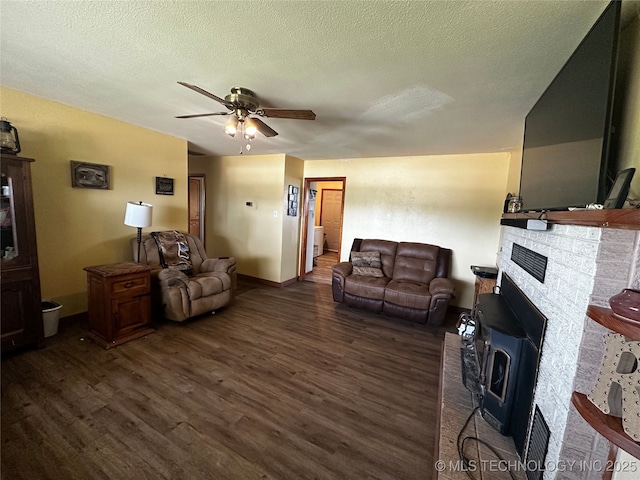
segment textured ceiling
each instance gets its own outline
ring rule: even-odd
[[[0,1],[1,33],[1,85],[189,140],[193,150],[216,155],[239,154],[241,140],[223,134],[224,117],[174,119],[178,115],[226,110],[215,101],[177,84],[177,80],[195,84],[223,98],[234,85],[250,88],[257,93],[262,106],[314,110],[317,120],[263,119],[281,135],[269,139],[259,135],[252,145],[252,154],[285,153],[308,159],[493,152],[518,148],[521,141],[524,117],[606,6],[604,1],[247,1]]]

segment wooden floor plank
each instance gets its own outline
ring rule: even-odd
[[[46,347],[3,358],[1,376],[1,479],[241,479],[281,480],[286,479],[376,479],[431,480],[440,354],[444,331],[350,308],[332,302],[330,285],[317,282],[300,282],[285,288],[245,286],[232,305],[212,315],[180,323],[160,321],[156,332],[107,351],[89,340],[85,324],[71,325],[46,341]]]

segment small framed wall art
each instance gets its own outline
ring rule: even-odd
[[[174,195],[174,179],[165,177],[156,177],[156,194],[161,195]]]
[[[298,188],[292,185],[288,185],[288,194],[287,201],[288,199],[287,206],[288,204],[287,213],[290,216],[297,216],[298,204]]]
[[[110,167],[107,165],[76,161],[70,161],[72,187],[79,188],[110,189]]]

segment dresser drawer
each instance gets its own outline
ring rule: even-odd
[[[142,274],[128,275],[120,279],[116,278],[111,281],[111,295],[120,297],[123,296],[132,297],[147,294],[150,292],[150,276],[146,273],[140,273]]]

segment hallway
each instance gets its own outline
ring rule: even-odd
[[[332,252],[328,251],[316,258],[317,262],[317,266],[314,266],[313,271],[305,276],[304,281],[319,283],[330,285],[331,283],[332,266],[338,263],[338,256],[337,252]]]

